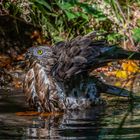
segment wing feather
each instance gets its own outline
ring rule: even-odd
[[[91,34],[83,37],[79,36],[72,40],[67,42],[61,42],[57,44],[54,46],[54,50],[57,56],[58,60],[57,64],[56,64],[54,72],[57,79],[61,80],[69,78],[73,75],[77,74],[83,71],[86,71],[93,66],[93,61],[95,58],[99,56],[106,51],[104,48],[110,48],[108,47],[109,45],[104,41],[93,41],[93,39],[95,36],[95,34]]]
[[[92,68],[92,69],[96,69],[97,68],[105,65],[109,62],[118,60],[123,59],[127,59],[129,56],[129,60],[130,59],[140,60],[140,53],[138,52],[133,52],[124,50],[121,48],[114,45],[109,45],[106,40],[98,40],[94,38],[98,36],[95,32],[94,32],[84,36],[83,37],[79,36],[67,42],[61,42],[55,45],[54,47],[54,51],[56,55],[57,59],[57,63],[55,67],[54,74],[57,79],[63,81],[64,79],[68,79],[75,75],[80,73],[84,71],[87,71]]]

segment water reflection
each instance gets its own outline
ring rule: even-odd
[[[24,105],[23,95],[19,93],[15,96],[15,94],[8,97],[4,97],[4,98],[0,100],[0,139],[5,140],[5,139],[14,140],[35,140],[40,139],[49,140],[47,139],[54,140],[83,140],[81,139],[88,140],[140,140],[140,107],[139,102],[133,104],[129,102],[125,99],[119,99],[111,101],[110,105],[106,106],[97,106],[91,109],[86,110],[82,111],[71,111],[59,114],[50,115],[28,116],[17,116],[14,112],[26,111],[28,107]]]
[[[102,118],[103,112],[103,108],[105,108],[100,106],[89,110],[81,111],[75,111],[64,113],[63,115],[59,115],[43,117],[38,117],[33,119],[32,121],[32,125],[28,128],[25,129],[25,135],[27,139],[53,139],[51,140],[57,139],[61,139],[59,140],[66,139],[92,139],[94,138],[95,140],[98,139],[99,130],[101,125],[101,121],[99,120]]]
[[[62,140],[70,140],[68,139],[76,140],[83,140],[81,139],[88,140],[139,140],[140,138],[140,108],[136,105],[134,106],[133,111],[129,111],[129,104],[124,104],[128,106],[128,108],[124,107],[124,109],[116,108],[118,109],[118,113],[113,114],[112,106],[111,109],[110,109],[103,106],[99,106],[92,109],[87,110],[83,111],[74,111],[65,113],[62,115],[51,115],[46,117],[42,117],[40,116],[32,118],[32,122],[29,126],[25,128],[25,132],[23,137],[26,139],[48,139],[55,140],[53,139]]]

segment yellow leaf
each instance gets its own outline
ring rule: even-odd
[[[117,81],[115,84],[115,86],[120,87],[122,85],[121,82]]]
[[[138,71],[139,67],[138,66],[135,62],[131,61],[126,62],[122,63],[122,68],[124,71],[133,72],[134,72],[134,73]]]
[[[116,77],[126,79],[128,77],[128,73],[125,71],[120,71],[122,70],[116,72]]]
[[[128,71],[133,72],[137,72],[139,68],[137,64],[134,62],[130,61],[129,68],[128,66]]]
[[[124,71],[128,69],[128,63],[124,63],[126,62],[122,63],[122,68]]]
[[[135,72],[139,69],[138,68],[133,66],[134,65],[129,65],[128,67],[128,71],[131,72]]]

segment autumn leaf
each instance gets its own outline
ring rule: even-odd
[[[116,85],[114,86],[121,87],[121,85],[122,85],[120,81],[118,81],[114,84]]]
[[[131,61],[126,62],[122,63],[122,68],[124,71],[133,72],[134,73],[139,71],[139,67],[138,66],[135,62]]]
[[[2,54],[0,54],[0,67],[7,67],[5,66],[10,65],[11,61],[11,58],[9,56]]]
[[[41,114],[40,112],[31,111],[28,111],[24,112],[16,112],[16,115],[19,116],[37,116]]]
[[[38,38],[39,37],[41,33],[39,31],[35,30],[32,34],[31,36],[32,40],[34,38]]]
[[[25,59],[23,53],[22,55],[18,55],[16,59],[16,60],[21,61],[19,60],[24,60]]]
[[[116,71],[116,77],[125,79],[129,76],[128,75],[127,71],[119,70],[120,71]]]

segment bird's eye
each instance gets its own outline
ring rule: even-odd
[[[38,50],[37,52],[40,56],[41,54],[42,56],[43,52],[42,50]]]

